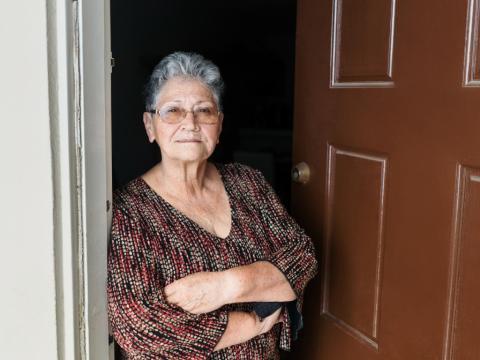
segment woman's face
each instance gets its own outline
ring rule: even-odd
[[[203,107],[212,107],[217,108],[212,92],[204,84],[197,80],[178,77],[169,80],[165,83],[158,96],[156,107],[157,110],[167,109],[171,107],[187,109],[186,117],[181,122],[174,124],[163,122],[159,114],[144,113],[143,119],[146,131],[150,142],[156,141],[160,148],[162,159],[178,160],[187,162],[207,160],[213,152],[218,141],[222,129],[223,113],[219,114],[218,122],[214,124],[201,124],[195,118],[191,110]]]

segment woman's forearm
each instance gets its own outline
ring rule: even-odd
[[[235,311],[229,312],[228,322],[225,331],[214,350],[215,351],[231,346],[246,342],[257,336],[265,333],[271,330],[274,325],[282,320],[281,313],[282,309],[278,309],[273,313],[262,320],[253,312],[243,312]]]
[[[237,311],[233,311],[229,313],[227,328],[213,351],[217,351],[227,347],[245,342],[253,338],[259,334],[258,322],[254,313],[241,312]]]
[[[281,302],[295,300],[296,295],[283,273],[275,266],[269,262],[265,261],[259,261],[248,265],[236,267],[225,271],[227,289],[230,299],[230,303],[258,301],[276,301]]]

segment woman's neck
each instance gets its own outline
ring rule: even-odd
[[[177,196],[200,197],[208,184],[208,178],[210,174],[209,169],[209,165],[207,161],[197,162],[183,162],[165,159],[156,165],[153,175],[158,184],[164,186],[164,190],[167,190],[169,194]]]

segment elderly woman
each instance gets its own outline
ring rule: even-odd
[[[221,105],[222,81],[218,68],[200,55],[176,52],[166,57],[154,69],[147,88],[146,109],[143,119],[149,141],[158,143],[161,153],[161,161],[141,176],[131,181],[114,194],[113,222],[108,262],[108,293],[109,317],[114,336],[128,359],[279,359],[279,348],[288,350],[292,339],[301,325],[300,311],[305,287],[316,271],[317,264],[311,240],[289,215],[268,183],[259,171],[236,163],[223,165],[207,161],[218,143],[224,117]]]

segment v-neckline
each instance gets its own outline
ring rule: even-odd
[[[176,215],[186,221],[190,223],[197,228],[197,229],[210,236],[221,240],[225,240],[229,238],[233,233],[234,221],[234,205],[232,199],[232,195],[224,175],[223,170],[224,165],[219,164],[212,162],[212,164],[216,169],[219,175],[225,191],[227,197],[230,210],[230,228],[228,233],[226,237],[221,237],[209,231],[174,206],[153,189],[140,175],[138,178],[143,184],[147,191],[154,195],[161,202],[168,208]]]

